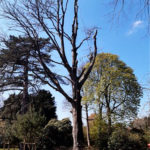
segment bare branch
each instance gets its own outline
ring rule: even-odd
[[[82,77],[81,75],[79,80],[80,82],[80,87],[82,87],[82,86],[86,80],[89,74],[90,73],[95,62],[97,51],[97,44],[96,40],[97,34],[97,29],[96,31],[93,38],[94,40],[94,54],[90,57],[92,57],[91,60],[91,62],[88,68],[89,69],[84,69],[83,74],[82,72]]]
[[[38,43],[37,45],[37,48],[40,61],[41,64],[44,69],[47,76],[49,77],[50,81],[52,81],[52,83],[57,87],[56,89],[53,85],[53,88],[57,91],[58,91],[65,97],[66,97],[67,100],[71,102],[72,102],[72,98],[70,98],[67,94],[62,88],[60,85],[60,84],[58,80],[55,75],[55,73],[51,72],[51,70],[47,67],[42,58],[41,55],[40,51],[38,47]]]

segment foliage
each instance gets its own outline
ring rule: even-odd
[[[108,149],[111,150],[137,150],[141,149],[139,150],[145,150],[147,145],[145,140],[144,139],[140,134],[134,133],[129,132],[127,129],[118,129],[114,131],[109,139],[108,144]]]
[[[56,113],[55,99],[53,98],[51,93],[45,90],[41,90],[37,92],[39,93],[29,95],[29,99],[30,103],[28,103],[28,109],[32,109],[37,112],[42,116],[44,116],[46,120],[45,119],[45,123],[46,125],[48,121],[53,118],[57,118]],[[1,118],[5,120],[9,120],[10,122],[17,119],[17,114],[20,114],[21,107],[21,103],[22,95],[18,95],[12,94],[14,95],[10,95],[8,99],[4,101],[4,106],[1,108],[0,109],[1,115],[0,113]]]
[[[118,130],[116,129],[121,130],[127,129],[126,128],[127,125],[123,122],[124,123],[119,122],[115,122],[117,123],[113,124],[112,128],[114,129],[112,130]]]
[[[130,123],[130,127],[135,130],[142,134],[143,134],[144,139],[148,142],[146,143],[150,143],[150,116],[146,116],[148,117],[138,118],[134,120]]]
[[[44,150],[51,149],[56,146],[68,146],[72,145],[72,128],[71,123],[69,119],[64,119],[60,121],[56,120],[57,119],[53,119],[51,120],[50,120],[48,124],[45,127],[43,136],[41,137],[38,143],[38,149],[42,149]]]
[[[144,131],[144,139],[148,142],[146,143],[150,143],[150,129],[148,129]]]
[[[0,91],[15,90],[19,90],[19,91],[25,88],[25,86],[24,82],[27,82],[27,90],[32,87],[36,88],[40,82],[41,81],[36,78],[35,77],[33,72],[36,72],[41,73],[38,71],[42,68],[39,67],[39,62],[37,59],[36,47],[34,45],[33,41],[28,37],[24,37],[20,36],[18,37],[10,35],[9,38],[10,39],[3,39],[2,41],[5,46],[6,47],[1,49],[0,58],[0,72],[1,70],[0,79],[1,79],[0,86]],[[48,41],[49,40],[40,38],[41,39],[37,39],[41,41],[41,42],[39,46],[40,48],[44,48],[48,42]],[[44,53],[41,54],[44,60],[44,61],[49,62],[48,60],[48,56]]]
[[[83,107],[85,105],[89,106],[88,107],[93,105],[95,90],[94,92],[95,89],[93,87],[91,81],[92,83],[91,79],[88,78],[85,83],[82,89],[82,103]]]
[[[52,119],[57,118],[56,111],[55,100],[51,93],[45,90],[40,90],[37,94],[31,95],[31,105],[36,112],[38,112],[38,113],[46,118],[46,125],[50,119]]]
[[[84,86],[85,88],[85,96],[87,93],[86,99],[88,99],[88,101],[94,100],[98,105],[97,106],[100,114],[106,114],[108,119],[109,124],[111,125],[112,118],[115,120],[121,119],[121,120],[126,118],[135,117],[140,103],[140,99],[142,95],[142,89],[137,80],[134,74],[132,69],[119,59],[117,55],[115,55],[107,53],[102,53],[97,55],[95,63],[93,68]],[[89,64],[85,65],[88,66]]]
[[[2,135],[2,139],[3,143],[9,143],[11,145],[15,145],[19,143],[19,141],[18,137],[15,136],[13,128],[11,124],[7,123],[6,122],[4,129],[4,133]]]
[[[39,113],[35,112],[29,112],[31,111],[27,112],[26,114],[22,115],[18,115],[17,117],[17,121],[14,123],[12,129],[13,127],[14,135],[17,137],[22,141],[27,142],[36,142],[39,137],[41,136],[43,127],[43,122],[45,121],[45,117],[39,115]]]
[[[3,45],[4,43],[5,47],[1,49],[0,58],[0,92],[3,92],[13,90],[23,91],[23,97],[21,101],[21,113],[26,113],[27,109],[27,104],[29,101],[28,94],[30,88],[35,89],[39,88],[40,83],[41,83],[39,79],[34,75],[37,74],[42,74],[42,70],[37,59],[37,53],[36,49],[38,49],[34,46],[34,42],[28,37],[20,37],[10,36],[8,40],[3,39]],[[37,40],[40,40],[39,49],[41,48],[45,48],[45,45],[47,45],[49,40],[41,38]],[[49,55],[43,54],[42,52],[42,56],[44,60],[44,61],[49,62]]]
[[[0,109],[0,115],[3,120],[9,120],[10,124],[12,120],[16,120],[17,119],[16,117],[17,113],[19,113],[21,109],[21,100],[22,96],[20,95],[13,94],[9,96],[4,102],[3,108],[2,106]]]
[[[97,147],[102,150],[107,150],[107,144],[109,136],[108,133],[108,126],[105,121],[100,119],[99,116],[100,115],[98,115],[93,122],[90,123],[90,127],[91,143],[93,144]]]

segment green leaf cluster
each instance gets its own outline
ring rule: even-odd
[[[27,105],[28,109],[29,110],[33,110],[37,112],[42,116],[44,116],[46,120],[45,119],[45,124],[47,124],[49,120],[53,118],[57,118],[56,111],[55,100],[51,93],[45,90],[39,90],[37,93],[33,93],[29,95],[29,101]],[[11,123],[15,120],[17,120],[17,114],[21,114],[20,113],[21,108],[22,94],[17,94],[19,95],[13,94],[9,96],[8,99],[5,100],[4,103],[3,107],[0,108],[0,117],[4,120],[6,121],[7,120]]]
[[[53,119],[49,121],[47,125],[46,125],[44,129],[43,134],[39,140],[38,145],[38,149],[46,150],[49,149],[53,149],[55,147],[65,146],[68,147],[72,145],[72,129],[71,122],[67,117],[66,119],[60,120]]]
[[[14,132],[14,135],[20,139],[22,141],[31,143],[32,142],[37,142],[37,140],[42,134],[43,124],[45,121],[45,117],[41,116],[39,113],[35,112],[30,112],[31,111],[27,112],[27,113],[23,115],[19,115],[17,116],[17,120],[13,125],[12,127]]]
[[[143,150],[145,150],[147,146],[147,144],[145,140],[142,135],[141,135],[137,133],[132,133],[130,132],[126,129],[122,130],[124,129],[116,129],[118,130],[114,131],[109,139],[108,144],[108,149],[111,150],[140,150],[138,149]]]
[[[142,96],[142,89],[135,76],[132,69],[128,66],[122,61],[120,60],[118,56],[113,54],[107,53],[102,53],[97,55],[95,63],[93,68],[83,88],[84,92],[83,100],[87,101],[91,101],[94,103],[98,104],[99,108],[97,109],[102,109],[101,111],[105,116],[108,109],[110,114],[115,120],[119,119],[123,119],[133,117],[135,117],[137,113],[139,105],[140,105],[140,99]],[[85,67],[89,65],[87,63],[87,65]]]

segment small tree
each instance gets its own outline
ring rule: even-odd
[[[38,149],[46,150],[48,149],[52,149],[56,147],[63,146],[67,146],[67,147],[72,145],[72,128],[70,120],[67,117],[66,119],[60,120],[61,121],[54,119],[50,120],[46,126],[45,126],[43,135],[42,136],[39,140],[38,145]]]
[[[43,124],[45,120],[45,118],[44,117],[39,115],[39,114],[35,112],[30,112],[30,111],[25,114],[23,115],[18,115],[17,120],[13,125],[14,135],[20,139],[25,144],[29,142],[30,143],[36,143],[38,139],[42,134]]]
[[[107,150],[107,144],[109,137],[108,130],[108,126],[105,120],[102,120],[99,115],[96,116],[95,114],[95,118],[94,120],[90,122],[90,127],[91,143],[96,147],[103,150]]]
[[[10,146],[13,146],[18,145],[19,141],[19,139],[15,136],[13,131],[12,124],[11,124],[7,122],[6,121],[5,126],[3,129],[2,139],[3,141],[3,148],[5,148],[7,146],[9,150]]]

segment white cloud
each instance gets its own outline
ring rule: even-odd
[[[138,20],[136,21],[132,24],[132,25],[131,29],[127,32],[127,35],[130,35],[137,31],[138,29],[142,27],[143,23],[143,21],[142,20]]]
[[[143,25],[143,21],[139,20],[137,22],[136,20],[133,24],[133,28],[135,28],[141,25],[142,23]]]

